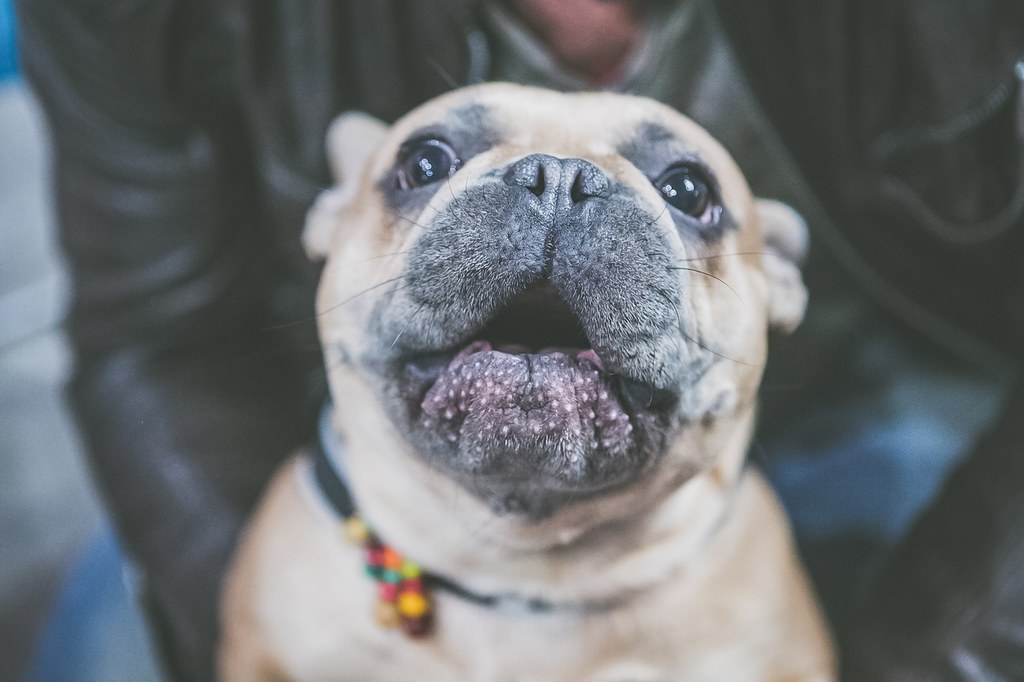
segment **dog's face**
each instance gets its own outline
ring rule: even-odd
[[[610,94],[567,95],[499,83],[456,91],[422,106],[389,129],[365,117],[345,116],[331,130],[330,155],[343,187],[323,197],[311,215],[305,243],[312,254],[327,259],[318,300],[321,333],[334,394],[343,411],[347,386],[366,386],[412,452],[487,503],[495,513],[540,518],[584,500],[658,480],[681,480],[711,466],[739,415],[749,415],[762,368],[769,324],[792,328],[802,316],[805,294],[794,262],[803,251],[804,229],[797,216],[779,204],[755,201],[732,159],[704,130],[676,112],[649,100]]]

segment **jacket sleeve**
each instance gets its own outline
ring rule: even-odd
[[[183,22],[179,1],[159,0],[116,2],[77,0],[26,0],[19,5],[25,68],[47,115],[53,142],[53,167],[60,237],[72,281],[68,329],[78,362],[69,393],[98,481],[131,558],[141,570],[145,595],[175,678],[204,680],[210,676],[220,575],[243,520],[273,468],[304,434],[303,372],[309,365],[266,329],[268,278],[249,171],[245,172],[245,142],[239,131],[214,130],[204,125],[181,92],[177,34]]]

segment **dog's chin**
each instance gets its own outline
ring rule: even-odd
[[[489,505],[495,512],[540,520],[570,504],[623,488],[642,477],[660,452],[677,399],[674,394],[629,380],[620,373],[608,371],[598,352],[590,348],[577,323],[564,324],[565,316],[545,316],[543,308],[530,310],[529,323],[525,325],[513,306],[460,348],[447,353],[407,356],[397,363],[394,374],[406,409],[404,428],[415,450]]]

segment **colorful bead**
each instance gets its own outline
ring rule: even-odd
[[[377,584],[378,590],[378,595],[381,600],[389,602],[394,602],[397,598],[399,593],[398,584],[382,582]]]
[[[402,623],[402,619],[394,603],[387,602],[379,602],[376,611],[376,621],[383,627],[388,628],[392,628],[396,627]]]
[[[427,635],[430,631],[432,623],[432,618],[428,615],[415,618],[405,618],[401,620],[401,627],[405,634],[410,637],[417,638]]]
[[[376,567],[383,567],[384,563],[384,551],[379,549],[371,549],[366,552],[367,562],[370,565]]]
[[[383,550],[382,562],[385,567],[391,570],[397,570],[401,569],[403,562],[402,558],[393,548],[388,547]]]
[[[428,603],[426,599],[422,594],[415,592],[402,592],[398,598],[398,610],[401,615],[410,618],[417,618],[426,614],[428,607]]]
[[[429,597],[425,594],[420,566],[406,560],[394,549],[383,544],[367,525],[355,516],[344,521],[344,530],[350,540],[364,549],[366,574],[376,583],[378,602],[375,618],[382,627],[392,628],[400,626],[409,637],[420,637],[428,634],[432,626],[432,611]]]
[[[356,517],[351,517],[345,520],[344,525],[345,534],[352,543],[360,546],[364,545],[370,536],[370,532],[362,520]]]

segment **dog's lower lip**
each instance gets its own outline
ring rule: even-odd
[[[571,354],[553,347],[544,353],[508,353],[495,349],[486,341],[475,341],[457,354],[424,394],[420,406],[419,426],[451,443],[461,442],[461,448],[482,461],[507,450],[538,453],[559,453],[556,458],[576,474],[565,474],[569,480],[583,476],[590,456],[622,458],[632,449],[634,424],[610,384],[611,378],[592,360],[597,354],[591,349],[571,349]],[[515,464],[511,461],[498,466],[505,471]],[[481,465],[477,468],[482,472],[488,467]]]
[[[551,346],[535,349],[519,344],[500,343],[494,344],[485,340],[474,340],[458,351],[436,352],[413,356],[405,360],[405,375],[413,389],[411,398],[417,405],[448,366],[458,360],[480,353],[491,351],[512,355],[549,355],[562,354],[590,364],[601,374],[608,376],[612,388],[626,409],[631,413],[647,410],[656,410],[664,408],[675,398],[667,392],[658,390],[651,386],[633,381],[620,374],[610,374],[606,370],[604,361],[593,348]]]

